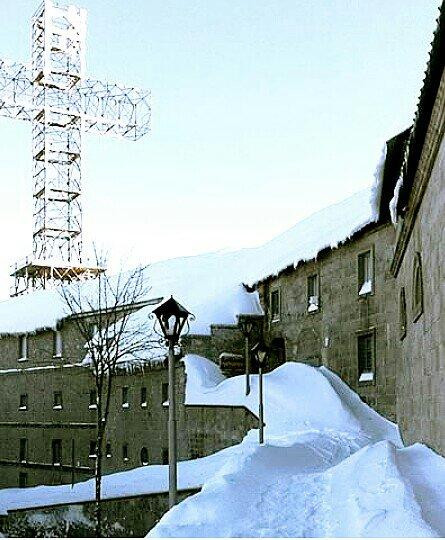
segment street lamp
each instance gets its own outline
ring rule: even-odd
[[[169,412],[168,427],[169,449],[169,508],[173,507],[177,502],[177,444],[176,425],[175,380],[174,347],[178,343],[182,331],[190,313],[172,297],[152,311],[155,316],[156,316],[162,331],[164,337],[168,344],[168,390]]]
[[[246,389],[245,391],[246,395],[250,395],[250,353],[249,340],[254,328],[254,322],[253,318],[247,315],[240,315],[238,318],[238,323],[245,340],[245,367],[246,385]]]
[[[259,371],[259,443],[262,444],[264,443],[264,418],[263,395],[263,369],[264,365],[269,353],[269,348],[265,346],[264,342],[259,342],[252,348],[252,352],[257,360]]]

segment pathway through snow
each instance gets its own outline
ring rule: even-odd
[[[397,427],[381,417],[361,401],[341,380],[326,369],[315,369],[301,364],[287,363],[265,377],[266,411],[266,445],[257,445],[257,432],[253,429],[241,444],[226,451],[227,460],[211,479],[206,481],[201,492],[187,499],[166,514],[148,536],[176,537],[217,536],[230,537],[399,536],[436,536],[445,534],[445,521],[442,510],[445,506],[445,461],[422,445],[403,448]],[[244,404],[255,413],[257,409],[257,377],[253,376],[252,393],[247,398],[243,396],[243,377],[224,380],[215,365],[197,356],[188,356],[185,360],[188,378],[186,399],[188,403]]]

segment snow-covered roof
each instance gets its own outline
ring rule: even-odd
[[[242,284],[252,285],[270,276],[276,275],[284,268],[315,258],[320,250],[327,247],[334,247],[377,218],[372,199],[373,188],[368,188],[338,203],[324,209],[299,222],[295,226],[261,246],[229,252],[224,251],[162,261],[150,265],[146,271],[146,278],[150,287],[150,298],[156,298],[173,296],[196,316],[189,329],[192,333],[209,334],[211,324],[236,324],[238,314],[262,314],[257,292],[249,293]],[[68,315],[62,299],[57,291],[48,289],[0,302],[0,335],[28,333],[47,328],[54,328],[58,322]],[[148,306],[140,311],[144,317],[154,306]]]

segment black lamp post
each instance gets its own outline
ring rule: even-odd
[[[250,351],[249,340],[254,328],[254,319],[246,315],[240,315],[238,319],[238,323],[245,340],[245,366],[246,384],[246,388],[245,392],[247,396],[250,394]]]
[[[263,395],[263,368],[269,353],[269,348],[265,346],[265,344],[259,341],[252,349],[252,353],[254,354],[258,364],[259,372],[259,443],[262,444],[264,443],[264,418]]]
[[[155,316],[156,316],[169,348],[168,357],[168,390],[169,412],[168,426],[169,448],[169,506],[170,508],[176,504],[177,500],[177,445],[176,422],[175,383],[174,348],[179,340],[182,331],[190,313],[172,297],[152,311]]]

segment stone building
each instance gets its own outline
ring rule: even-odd
[[[398,226],[393,258],[390,267],[396,283],[397,304],[399,312],[396,333],[401,345],[401,352],[397,359],[396,391],[397,395],[397,417],[406,443],[424,442],[445,456],[445,206],[445,143],[443,138],[445,122],[444,36],[445,30],[445,7],[442,5],[418,107],[406,150],[404,164],[392,204],[393,217]]]

